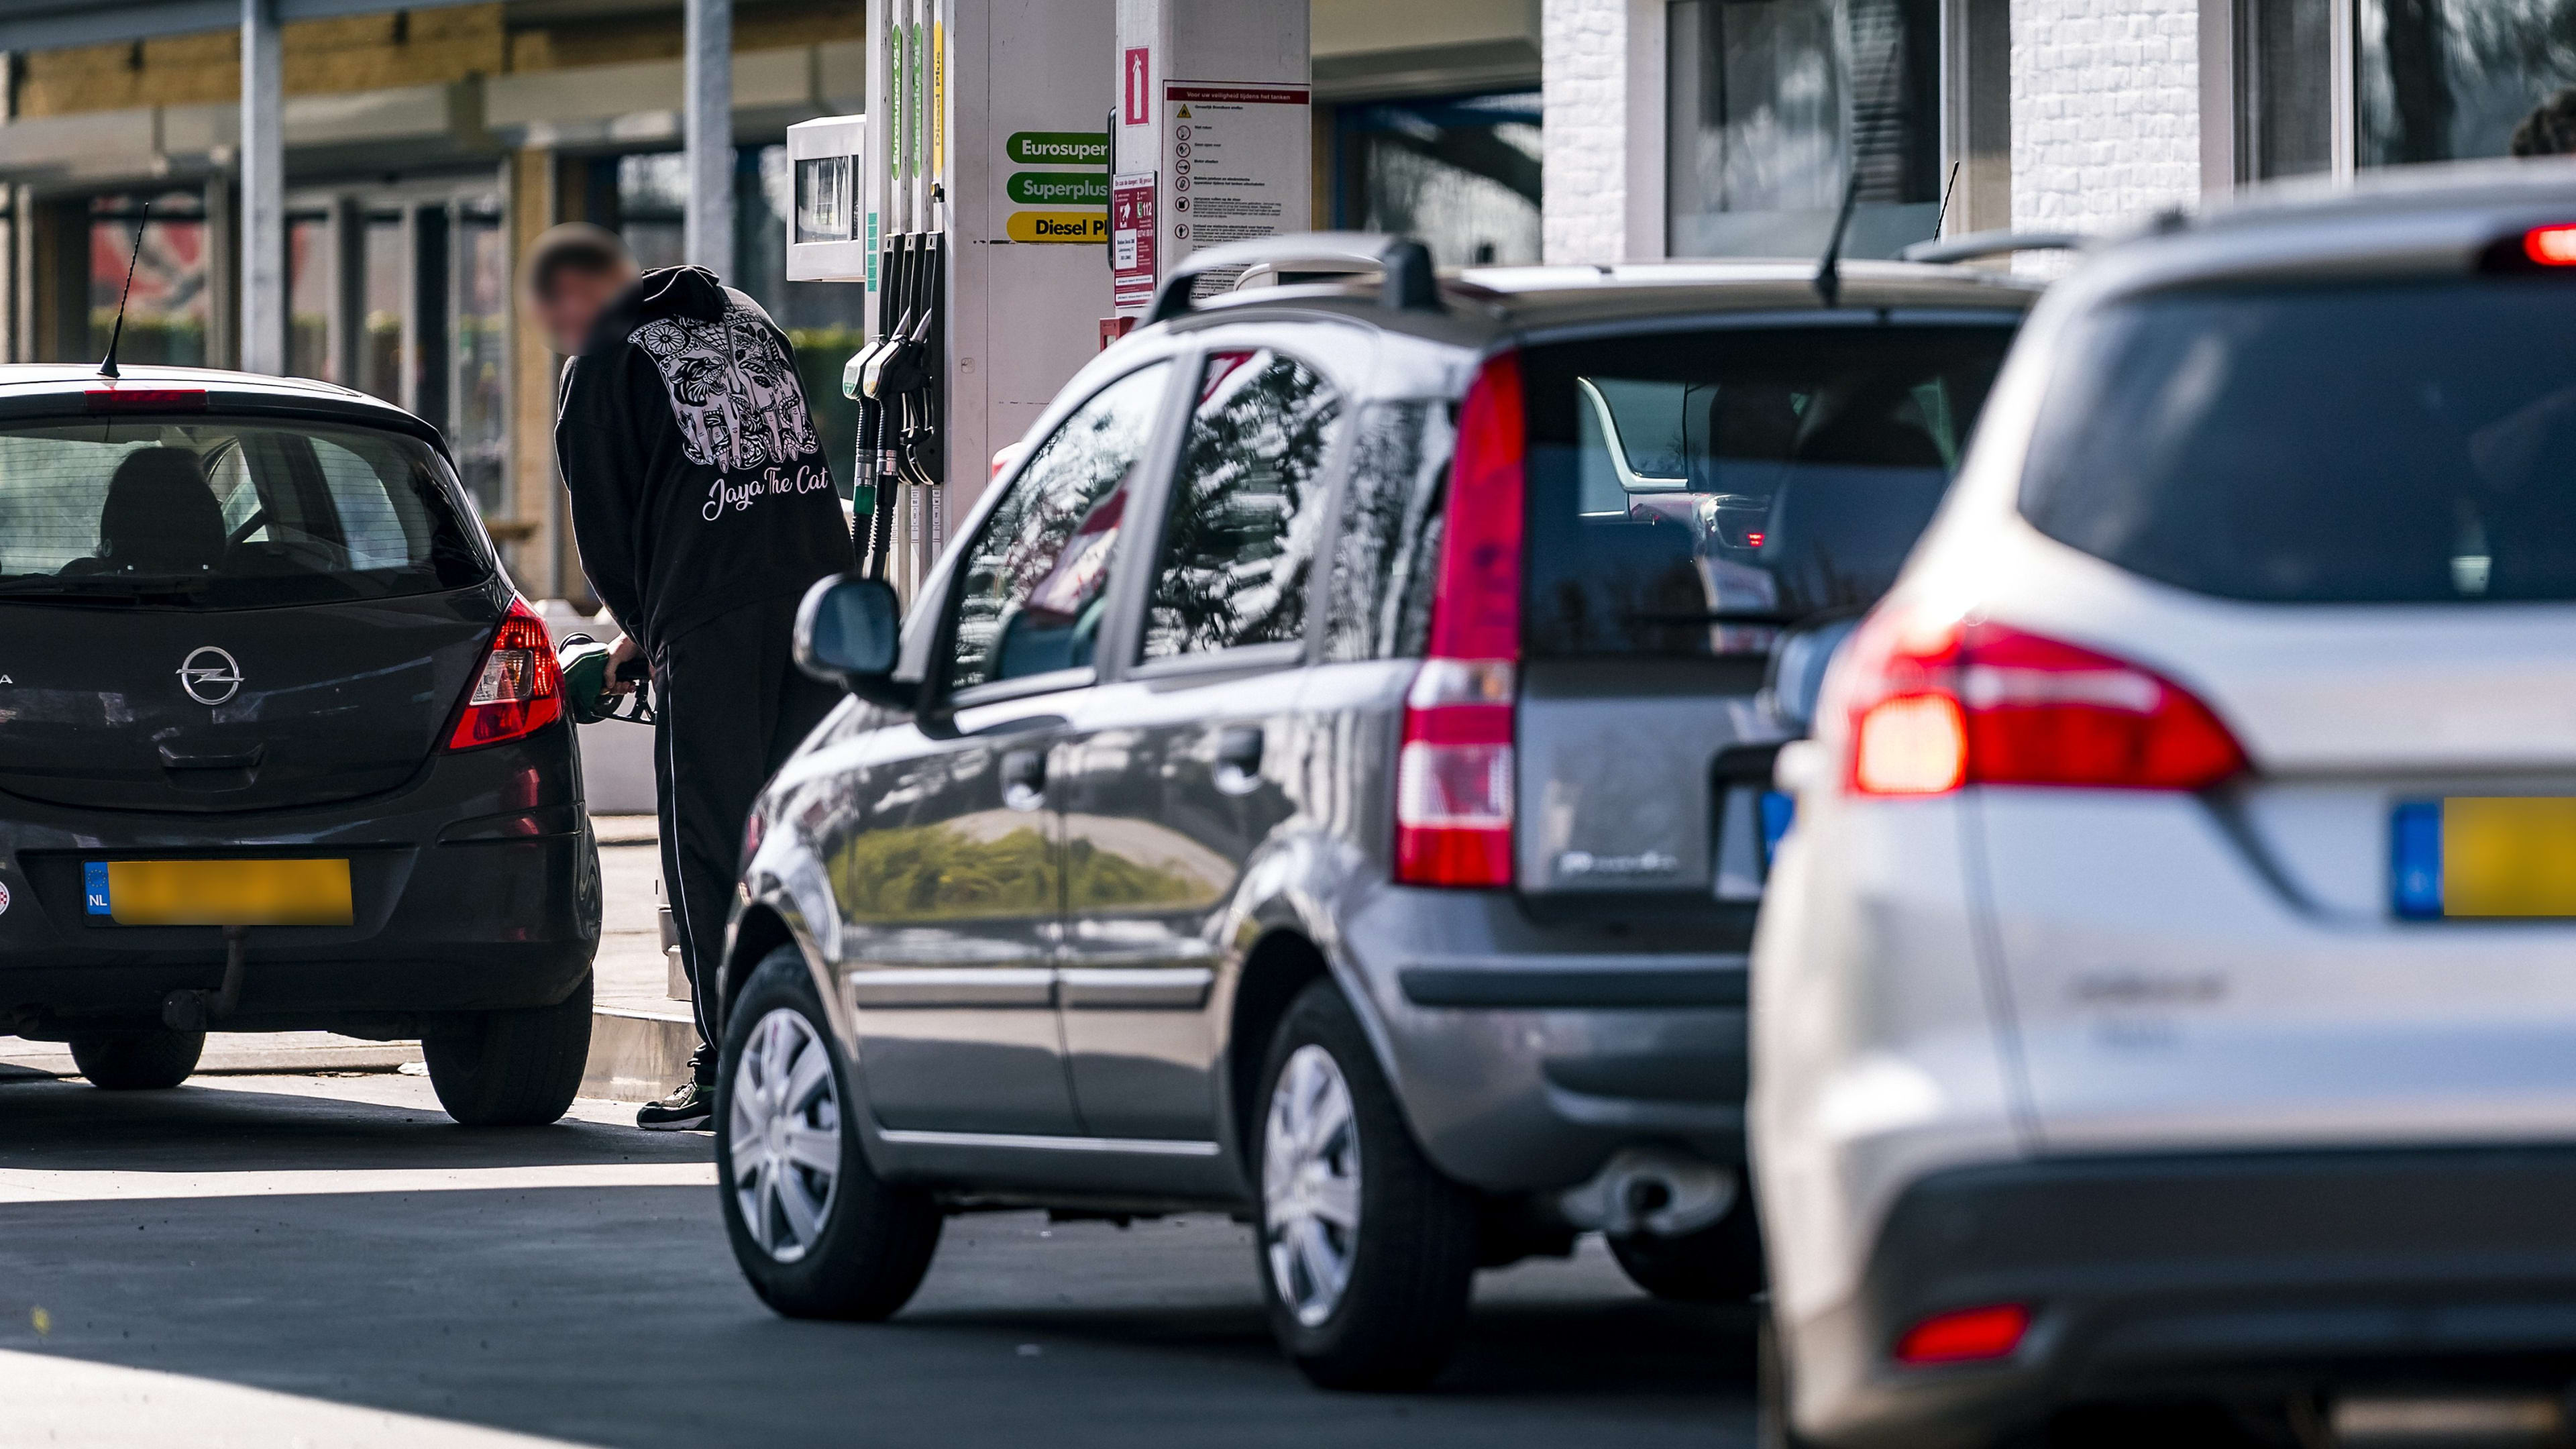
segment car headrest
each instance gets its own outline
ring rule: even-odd
[[[119,464],[109,484],[100,519],[100,554],[118,571],[189,572],[213,568],[223,559],[226,532],[220,508],[192,451],[172,447],[148,447],[128,454]]]

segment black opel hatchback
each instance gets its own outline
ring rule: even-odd
[[[433,428],[398,409],[335,386],[208,371],[135,368],[113,381],[70,367],[0,366],[0,1031],[67,1043],[84,1075],[103,1088],[171,1087],[191,1073],[209,1030],[325,1029],[377,1039],[420,1037],[438,1097],[457,1120],[479,1124],[551,1122],[569,1106],[585,1061],[600,888],[572,735],[546,630],[501,569]]]

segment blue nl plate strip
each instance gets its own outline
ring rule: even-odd
[[[87,914],[93,916],[107,916],[112,915],[108,865],[103,862],[86,862],[84,866],[84,890]]]
[[[2438,801],[2399,802],[2391,816],[2391,882],[2394,913],[2405,919],[2438,919],[2443,917],[2443,804]]]

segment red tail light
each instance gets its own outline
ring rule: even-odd
[[[207,407],[207,395],[203,388],[160,387],[111,383],[94,384],[83,392],[85,410],[91,413],[204,411]]]
[[[2561,224],[2534,228],[2526,232],[2523,238],[2523,249],[2528,261],[2543,266],[2576,266],[2576,225]]]
[[[2212,786],[2247,768],[2243,750],[2222,722],[2196,697],[2152,672],[2093,651],[1987,622],[1924,621],[1899,609],[1881,610],[1856,636],[1843,689],[1851,733],[1848,781],[1858,794],[1938,795],[1972,783],[2188,791]]]
[[[1452,466],[1426,657],[1407,696],[1397,780],[1395,878],[1403,884],[1489,888],[1512,885],[1514,710],[1520,629],[1525,443],[1522,381],[1517,356],[1506,352],[1487,361],[1463,400]]]
[[[555,721],[563,713],[560,665],[543,622],[523,599],[514,598],[485,655],[447,746],[452,750],[464,750],[521,738]]]
[[[1918,1322],[1899,1341],[1894,1356],[1901,1365],[1927,1365],[1981,1361],[2007,1357],[2015,1352],[2028,1329],[2030,1314],[2021,1304],[1982,1306],[1940,1314]]]

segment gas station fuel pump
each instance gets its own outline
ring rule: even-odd
[[[789,130],[797,218],[789,236],[788,279],[864,286],[867,345],[844,365],[843,392],[860,405],[853,524],[863,569],[910,597],[986,483],[993,450],[1017,439],[1096,349],[1108,298],[1109,139],[1102,126],[1118,0],[869,0],[867,115],[806,121]]]

